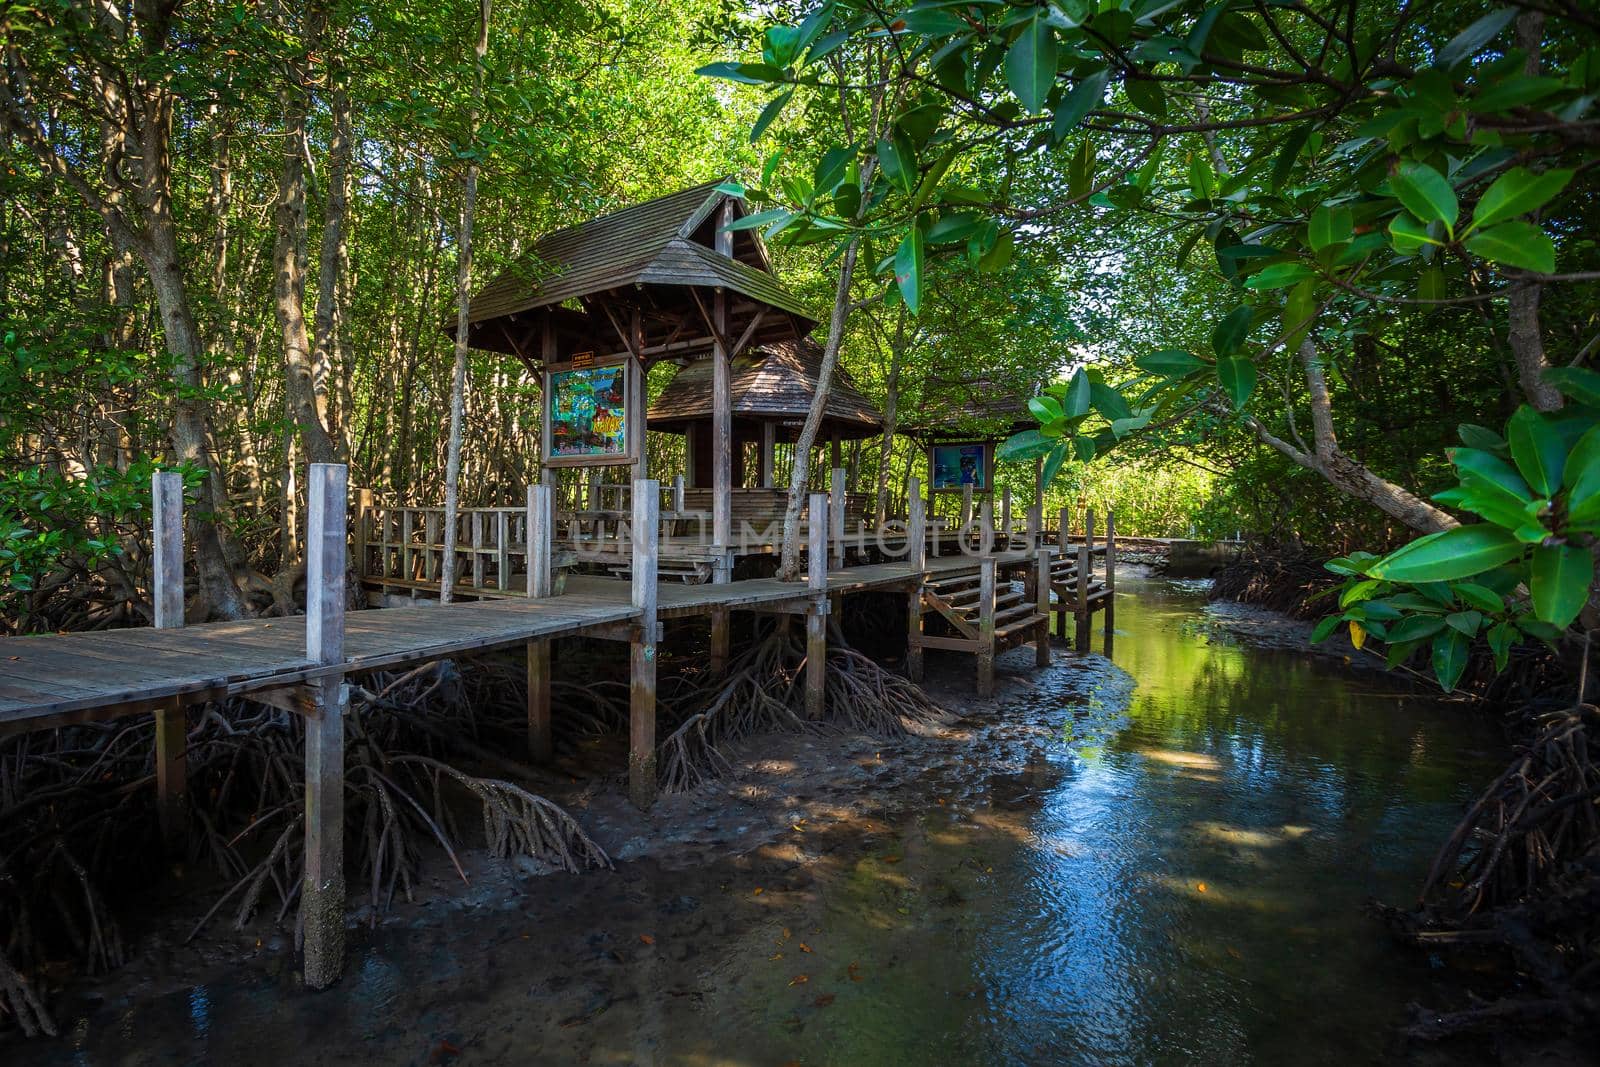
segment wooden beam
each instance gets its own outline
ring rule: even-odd
[[[1106,646],[1106,655],[1109,657],[1114,627],[1116,553],[1114,513],[1108,509],[1106,517],[1105,544],[1105,560],[1106,576],[1104,586],[1106,597],[1104,604],[1103,630]]]
[[[713,416],[712,439],[713,507],[713,540],[715,545],[725,548],[731,545],[732,537],[731,499],[732,477],[732,428],[731,363],[726,349],[719,341],[713,348]],[[715,312],[719,325],[725,325],[726,305],[725,294],[718,292],[715,297]]]
[[[657,792],[656,739],[656,648],[659,637],[657,614],[659,483],[653,480],[639,480],[633,484],[631,594],[632,606],[640,612],[640,638],[630,643],[630,709],[629,796],[636,806],[647,810],[653,803]]]
[[[319,714],[306,722],[306,769],[305,858],[301,913],[304,938],[304,981],[312,989],[323,989],[336,982],[343,970],[345,887],[343,864],[344,721],[347,693],[343,673],[331,673],[311,682]],[[311,464],[308,485],[306,658],[326,666],[345,663],[344,638],[347,468],[340,464]]]
[[[1078,547],[1077,602],[1074,608],[1076,625],[1075,630],[1075,650],[1081,654],[1090,651],[1092,608],[1089,597],[1090,579],[1092,564],[1091,550],[1087,539]]]
[[[1050,580],[1051,554],[1048,548],[1041,547],[1037,549],[1033,586],[1035,597],[1035,609],[1041,618],[1035,629],[1034,638],[1036,654],[1036,666],[1041,668],[1050,666],[1050,638],[1049,613],[1051,589]]]
[[[153,508],[153,575],[154,625],[162,630],[184,626],[184,574],[183,477],[179,471],[157,471],[152,478]],[[163,839],[170,855],[180,855],[184,850],[187,834],[187,717],[181,702],[172,698],[155,711],[155,761],[158,814]]]
[[[845,493],[847,473],[843,468],[836,466],[831,470],[831,488],[828,512],[828,532],[831,545],[831,561],[833,566],[842,569],[844,565],[845,505]]]
[[[906,668],[908,678],[914,682],[920,682],[923,675],[923,624],[922,601],[924,586],[923,573],[926,567],[926,524],[925,503],[918,478],[910,477],[908,483],[907,565],[917,576],[907,596],[906,615],[907,637]]]
[[[774,467],[775,435],[776,427],[774,422],[769,419],[762,422],[762,436],[759,452],[759,483],[762,488],[772,488],[774,484]]]
[[[809,506],[808,545],[808,585],[818,609],[806,617],[806,653],[805,702],[807,719],[820,720],[825,712],[826,688],[826,599],[828,560],[827,556],[829,515],[828,497],[823,494],[811,494]]]
[[[977,663],[977,690],[980,697],[989,698],[994,692],[996,559],[992,556],[985,556],[979,562],[979,582],[978,603],[979,613]]]
[[[768,309],[764,307],[758,307],[741,335],[731,347],[729,353],[729,358],[735,358],[742,353],[766,315]]]

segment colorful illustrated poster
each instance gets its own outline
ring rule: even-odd
[[[551,414],[552,456],[621,456],[627,454],[626,366],[575,369],[551,373]]]
[[[987,490],[987,453],[989,444],[968,444],[938,445],[932,446],[932,488],[936,490],[951,489],[960,490],[963,486],[972,485],[975,491]]]

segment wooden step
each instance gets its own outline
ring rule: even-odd
[[[996,629],[998,630],[1020,618],[1037,615],[1036,607],[1032,602],[1009,607],[996,613],[995,618]]]
[[[961,592],[944,600],[957,610],[977,612],[979,596],[977,590]],[[996,609],[1015,603],[1021,600],[1024,595],[1021,591],[1011,590],[998,591],[995,599]]]
[[[1042,623],[1047,623],[1048,617],[1034,612],[1030,612],[1026,615],[1002,626],[997,626],[995,633],[996,641],[999,642],[1024,632],[1031,631]]]

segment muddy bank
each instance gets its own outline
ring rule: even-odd
[[[1197,594],[1162,584],[1129,581],[1119,600],[1115,661],[1058,653],[1055,667],[1035,673],[1028,648],[1002,658],[998,699],[973,702],[967,658],[930,656],[934,692],[966,717],[890,744],[843,737],[754,737],[735,753],[736,775],[638,814],[624,803],[619,780],[575,781],[563,801],[617,860],[617,871],[568,876],[468,857],[469,889],[448,868],[431,870],[418,905],[399,904],[374,930],[354,925],[347,978],[326,995],[300,990],[286,932],[217,933],[180,947],[193,908],[138,935],[139,956],[104,983],[75,983],[58,1007],[64,1040],[6,1045],[7,1063],[579,1062],[600,1063],[1137,1063],[1235,1059],[1359,1062],[1412,1053],[1392,1040],[1407,1000],[1446,997],[1428,960],[1399,951],[1360,910],[1366,896],[1403,897],[1420,879],[1430,845],[1449,825],[1494,747],[1448,708],[1351,678],[1337,663],[1223,638]]]

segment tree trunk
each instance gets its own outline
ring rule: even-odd
[[[907,309],[901,304],[895,334],[891,342],[890,365],[886,383],[883,426],[876,477],[876,496],[875,513],[876,521],[881,527],[888,519],[889,476],[898,417],[899,385],[904,359]]]
[[[819,432],[841,345],[850,301],[850,292],[859,246],[859,237],[851,238],[841,260],[834,304],[830,317],[828,336],[819,370],[817,386],[803,427],[795,445],[794,459],[784,520],[780,576],[784,581],[797,581],[800,577],[799,547],[799,520],[808,482],[810,454]]]
[[[468,348],[473,225],[477,194],[478,166],[475,157],[467,167],[463,180],[463,199],[458,247],[457,294],[457,325],[454,348],[454,363],[450,394],[449,433],[446,459],[443,564],[441,570],[440,600],[448,604],[453,598],[462,437],[469,352]],[[472,105],[469,116],[472,146],[476,149],[479,115],[483,91],[483,73],[488,44],[491,0],[480,0],[480,19],[474,53],[474,80]]]

